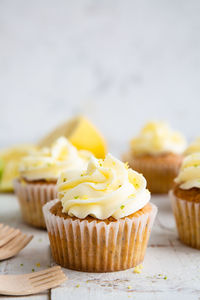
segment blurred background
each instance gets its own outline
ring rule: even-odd
[[[123,145],[128,148],[128,142],[138,131],[145,122],[150,119],[166,120],[175,128],[182,131],[190,140],[199,134],[200,87],[200,1],[196,0],[94,0],[78,0],[74,1],[64,0],[0,0],[0,147],[8,146],[16,143],[37,141],[55,126],[73,116],[77,114],[85,114],[100,130],[107,139],[111,145]]]

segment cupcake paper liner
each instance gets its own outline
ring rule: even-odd
[[[43,210],[49,236],[51,249],[53,257],[56,263],[67,268],[81,271],[94,272],[109,272],[122,270],[134,267],[141,263],[143,261],[152,226],[157,212],[157,207],[151,204],[151,209],[145,213],[138,213],[136,217],[128,217],[112,222],[108,222],[100,220],[88,221],[87,219],[69,218],[64,219],[51,213],[50,209],[59,200],[54,200],[44,205]]]
[[[53,199],[57,198],[57,191],[56,184],[52,184],[28,183],[21,183],[17,178],[14,182],[14,189],[16,194],[18,198],[18,201],[20,206],[23,219],[26,223],[35,227],[43,228],[47,228],[46,227],[45,221],[43,215],[42,206]]]
[[[180,240],[187,245],[192,247],[195,248],[200,249],[200,203],[197,203],[188,201],[178,198],[174,195],[173,191],[170,191],[169,195],[170,195],[171,202],[173,211],[175,217],[177,228]]]
[[[143,174],[143,175],[147,181],[147,188],[151,191],[149,192],[160,194],[164,193],[168,193],[169,191],[172,187],[174,182],[174,178],[177,176],[180,166],[180,164],[171,165],[164,163],[158,162],[160,163],[142,161],[141,158],[137,160],[137,157],[134,157],[129,154],[124,156],[123,161],[128,161],[130,167],[136,171]]]

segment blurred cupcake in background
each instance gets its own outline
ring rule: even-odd
[[[200,249],[200,152],[198,152],[187,156],[184,160],[180,170],[179,174],[175,180],[175,184],[174,188],[170,192],[170,196],[172,204],[173,211],[175,218],[179,236],[180,240],[184,243],[192,247]]]
[[[190,144],[189,145],[186,149],[184,153],[186,156],[193,153],[200,152],[200,137],[196,139]]]
[[[139,172],[143,174],[147,181],[147,186],[149,190],[153,193],[167,193],[173,185],[173,181],[177,174],[183,159],[183,153],[186,147],[186,141],[183,135],[178,132],[174,131],[164,122],[153,121],[146,124],[142,129],[140,133],[137,137],[132,139],[130,143],[131,148],[129,152],[123,155],[123,160],[129,163],[130,167]]]
[[[93,123],[83,116],[77,116],[61,124],[55,128],[50,132],[42,139],[41,139],[37,145],[25,144],[13,146],[4,149],[0,149],[0,192],[12,192],[14,188],[13,186],[13,182],[15,178],[19,177],[19,164],[22,158],[29,155],[30,151],[32,153],[36,150],[46,147],[50,147],[59,137],[63,137],[67,138],[69,142],[79,150],[85,150],[89,151],[96,157],[100,158],[104,158],[107,152],[107,144],[105,139],[99,130],[95,126]]]
[[[42,211],[42,206],[47,202],[57,197],[57,190],[56,183],[59,176],[62,172],[68,169],[73,169],[77,168],[82,170],[87,166],[87,162],[91,155],[89,151],[78,151],[65,137],[61,137],[55,141],[50,148],[45,147],[33,152],[28,156],[24,157],[21,161],[19,169],[20,174],[19,178],[14,181],[14,187],[16,195],[17,195],[24,221],[29,224],[38,227],[45,228],[45,224]]]
[[[37,151],[37,146],[26,144],[21,144],[23,145],[18,145],[3,149],[0,150],[0,192],[13,192],[13,180],[19,176],[19,164],[21,159],[26,156],[31,152]]]
[[[58,199],[47,203],[43,208],[46,223],[50,241],[51,250],[55,262],[64,267],[77,270],[91,272],[106,272],[117,271],[134,267],[143,261],[152,226],[158,209],[152,204],[149,203],[150,197],[150,193],[146,188],[146,181],[144,177],[131,169],[128,169],[126,165],[108,153],[105,159],[98,159],[91,157],[86,171],[84,172],[79,169],[73,170],[68,170],[60,175],[58,182]]]

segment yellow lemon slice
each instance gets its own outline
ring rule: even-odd
[[[63,136],[67,137],[72,144],[79,150],[86,150],[90,151],[98,158],[104,158],[107,151],[107,146],[105,140],[101,134],[92,123],[83,116],[79,116],[68,121],[58,127],[38,143],[40,147],[49,146],[55,141],[58,137]]]
[[[21,158],[27,155],[32,151],[36,149],[34,146],[30,145],[21,145],[9,148],[0,151],[0,191],[2,192],[6,192],[13,191],[13,181],[19,174],[19,170],[18,172],[19,165]]]

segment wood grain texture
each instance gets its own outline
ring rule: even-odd
[[[15,227],[19,228],[26,233],[30,233],[34,235],[33,239],[27,247],[20,252],[17,256],[5,261],[0,262],[0,274],[23,274],[32,272],[33,270],[38,271],[47,268],[50,264],[50,252],[48,244],[48,238],[46,232],[42,230],[36,230],[26,225],[22,222],[18,204],[14,195],[10,194],[5,194],[0,196],[0,219],[2,223],[9,224]],[[29,296],[25,297],[29,299],[44,300],[49,299],[49,291],[38,295]],[[12,299],[26,299],[23,297],[12,297]],[[7,296],[0,296],[0,299],[7,299]]]
[[[185,246],[178,241],[176,232],[174,219],[171,211],[168,196],[153,196],[152,201],[158,206],[159,212],[153,230],[147,251],[144,263],[144,267],[141,274],[137,274],[131,269],[126,271],[111,273],[101,273],[97,274],[93,273],[84,273],[63,269],[68,277],[67,281],[59,287],[43,294],[25,298],[32,299],[49,299],[58,300],[67,299],[69,300],[82,298],[80,300],[100,299],[104,298],[106,300],[115,299],[120,297],[120,299],[183,299],[199,299],[200,291],[200,251]],[[49,243],[47,235],[45,231],[32,228],[24,224],[21,219],[17,202],[14,195],[0,195],[0,221],[10,225],[15,226],[26,232],[34,233],[34,238],[30,244],[16,257],[0,263],[0,273],[5,274],[24,273],[29,272],[33,269],[38,270],[43,269],[54,264],[50,255]],[[36,266],[39,262],[40,267]],[[6,299],[4,296],[0,299]],[[19,297],[16,299],[25,299]]]

